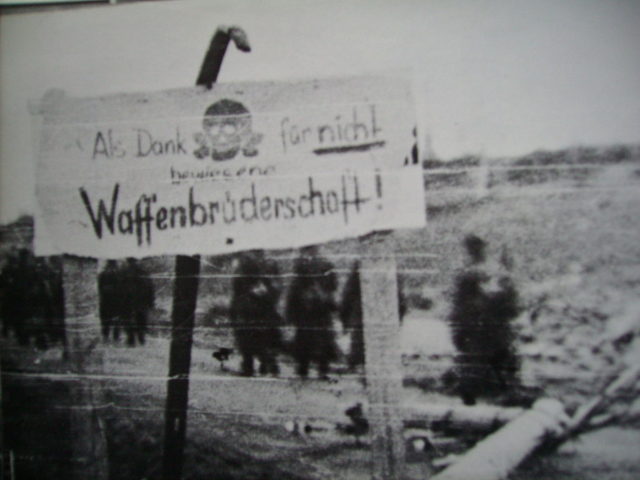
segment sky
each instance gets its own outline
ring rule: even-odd
[[[478,154],[490,157],[521,155],[535,150],[619,143],[640,143],[640,1],[630,0],[437,0],[314,0],[240,1],[182,0],[134,3],[39,13],[0,15],[0,224],[34,211],[33,131],[27,106],[51,88],[61,88],[70,96],[92,96],[110,93],[163,90],[193,85],[209,41],[217,25],[240,24],[248,34],[253,48],[249,55],[230,50],[225,58],[219,81],[269,80],[367,74],[400,70],[410,72],[416,82],[416,111],[422,144],[429,138],[432,151],[443,160],[466,154]]]

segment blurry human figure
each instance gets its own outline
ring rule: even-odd
[[[520,313],[519,296],[512,278],[502,275],[498,280],[498,290],[489,294],[489,303],[487,309],[487,333],[490,340],[487,346],[488,363],[496,380],[499,393],[507,393],[513,391],[514,387],[519,386],[519,372],[520,364],[514,344],[516,336],[511,323]],[[493,336],[488,334],[494,332]]]
[[[344,329],[349,332],[350,340],[350,349],[347,358],[347,362],[349,369],[353,371],[360,365],[364,365],[365,360],[362,303],[360,280],[360,263],[356,261],[352,267],[351,271],[343,289],[339,310],[340,318]],[[400,279],[398,279],[398,296],[399,318],[401,322],[407,310],[406,299],[402,291]]]
[[[5,321],[8,325],[7,332],[12,329],[20,345],[29,345],[31,338],[38,336],[36,343],[42,348],[47,345],[43,335],[38,335],[36,318],[43,318],[43,294],[35,257],[27,248],[21,248],[14,256],[10,257],[3,271],[3,282],[4,296],[3,313],[6,317]]]
[[[64,350],[64,356],[67,357],[67,339],[65,325],[65,297],[63,277],[63,265],[61,256],[51,256],[46,259],[45,264],[45,268],[46,272],[43,278],[45,285],[46,304],[44,313],[45,317],[45,324],[47,325],[49,337],[53,342],[60,342]]]
[[[313,246],[303,248],[294,264],[294,277],[290,285],[286,305],[286,316],[288,323],[293,324],[296,328],[293,351],[297,366],[297,374],[302,377],[308,377],[309,366],[312,362],[317,365],[319,377],[324,378],[328,375],[330,362],[336,358],[336,348],[333,327],[333,315],[337,308],[334,298],[335,291],[337,287],[337,281],[333,266],[329,261],[319,255],[317,247]]]
[[[50,300],[47,284],[48,269],[44,257],[35,257],[30,251],[26,256],[27,262],[23,263],[24,269],[21,273],[23,284],[21,288],[24,296],[23,301],[25,304],[25,315],[23,328],[25,333],[27,344],[33,339],[37,348],[43,350],[48,347],[48,326],[46,322],[48,304]]]
[[[120,336],[120,323],[123,312],[122,303],[124,299],[122,297],[122,285],[120,280],[121,274],[116,260],[109,259],[98,277],[99,307],[102,335],[105,341],[109,340],[110,335],[113,335],[113,340],[117,341]]]
[[[137,260],[133,258],[127,258],[126,264],[121,279],[123,288],[122,315],[127,337],[127,344],[130,346],[135,346],[137,341],[141,346],[145,343],[145,337],[147,329],[148,312],[154,307],[155,297],[153,283]]]
[[[452,331],[452,340],[458,351],[456,366],[459,394],[466,405],[474,405],[479,395],[497,395],[505,393],[517,384],[518,362],[513,345],[514,335],[510,323],[518,314],[518,295],[512,280],[507,274],[492,275],[486,267],[486,242],[476,235],[468,235],[464,240],[464,246],[468,257],[465,269],[456,277],[453,298],[453,306],[449,319]],[[491,289],[491,280],[497,280],[497,288]]]
[[[60,261],[43,257],[36,258],[29,249],[23,248],[9,258],[1,273],[3,330],[6,336],[11,330],[20,344],[26,346],[34,339],[37,349],[47,349],[50,342],[61,342],[63,346],[67,343],[64,324],[64,293],[62,281],[62,266]]]
[[[0,286],[1,304],[0,313],[2,317],[3,327],[3,335],[8,336],[12,331],[18,337],[22,336],[17,333],[24,323],[18,319],[26,314],[22,311],[25,306],[20,300],[22,295],[22,290],[18,287],[22,283],[20,279],[21,265],[21,253],[13,251],[7,258],[7,262],[0,273]]]
[[[230,318],[233,325],[235,340],[242,359],[241,373],[246,376],[252,376],[254,372],[254,362],[256,357],[260,363],[260,374],[279,374],[279,369],[276,359],[278,350],[281,346],[281,339],[279,327],[280,317],[276,309],[280,291],[277,284],[278,268],[275,262],[267,259],[263,250],[254,250],[239,254],[235,261],[234,275],[232,285],[232,297],[230,307]]]

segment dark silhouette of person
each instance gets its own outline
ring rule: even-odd
[[[3,271],[3,288],[4,292],[3,313],[7,324],[6,333],[13,330],[19,345],[28,346],[32,338],[36,336],[36,343],[39,348],[46,348],[46,342],[42,328],[37,325],[37,318],[44,318],[44,292],[35,257],[27,248],[20,248],[16,254],[10,257]]]
[[[277,283],[279,272],[277,265],[274,261],[268,260],[262,250],[254,250],[239,254],[235,262],[234,275],[232,283],[232,297],[230,307],[230,319],[233,325],[236,344],[242,358],[241,369],[241,374],[245,376],[252,376],[254,372],[254,362],[256,357],[260,363],[259,372],[264,375],[269,374],[278,375],[279,369],[276,358],[281,345],[281,339],[279,327],[281,319],[277,311],[277,304],[280,293]]]
[[[135,346],[137,341],[142,346],[145,342],[145,338],[147,327],[148,313],[154,307],[155,297],[153,283],[139,263],[137,259],[128,257],[120,281],[122,282],[123,292],[122,306],[123,310],[122,315],[127,337],[127,344],[130,346]]]
[[[44,274],[42,278],[44,282],[43,286],[45,290],[44,295],[45,299],[44,322],[47,326],[49,338],[54,342],[60,342],[64,349],[63,356],[67,358],[67,340],[65,324],[65,297],[63,275],[63,265],[61,256],[50,256],[44,262]]]
[[[349,332],[350,340],[350,349],[347,358],[347,363],[350,370],[354,370],[365,362],[365,351],[363,325],[362,300],[360,281],[360,267],[359,262],[355,261],[344,286],[342,294],[339,311],[340,319],[345,330]],[[399,318],[401,322],[407,310],[406,299],[403,293],[400,279],[398,279],[398,298]]]
[[[15,254],[11,255],[1,273],[3,332],[6,336],[12,330],[20,345],[27,346],[34,339],[36,348],[47,349],[51,341],[66,344],[66,336],[64,324],[64,293],[62,281],[62,266],[60,262],[42,257],[36,258],[29,249],[22,248]]]
[[[119,340],[120,334],[120,323],[123,312],[122,304],[123,300],[122,296],[121,271],[118,266],[116,260],[108,260],[105,266],[98,276],[99,310],[103,340],[107,341],[112,334],[114,341]]]
[[[502,274],[498,280],[499,289],[492,291],[487,288],[492,277],[485,267],[486,255],[486,242],[476,235],[468,235],[463,242],[468,258],[467,267],[456,277],[453,298],[453,307],[449,318],[453,342],[458,351],[456,359],[456,369],[458,384],[458,392],[466,405],[474,405],[479,395],[495,396],[505,393],[517,385],[518,361],[513,345],[514,335],[510,322],[519,312],[517,291],[510,277]]]
[[[336,349],[332,319],[337,307],[334,297],[337,286],[337,279],[331,263],[320,255],[316,246],[302,248],[294,264],[294,276],[289,289],[286,305],[286,314],[287,322],[296,328],[293,351],[297,366],[297,374],[303,378],[308,376],[309,367],[312,362],[317,365],[318,373],[321,378],[326,378],[329,371],[330,362],[336,359]]]
[[[24,301],[24,290],[25,281],[22,276],[26,267],[26,259],[22,258],[29,252],[20,250],[9,255],[0,275],[0,294],[2,297],[1,312],[3,324],[3,335],[7,336],[13,331],[17,339],[21,339],[20,343],[24,342],[24,334],[21,330],[24,328],[25,320],[28,315],[26,311],[27,305]]]
[[[513,280],[507,276],[503,276],[498,280],[499,290],[489,295],[489,302],[487,310],[487,333],[492,331],[496,333],[489,336],[490,340],[487,344],[487,361],[496,380],[498,393],[510,393],[520,384],[519,377],[520,362],[514,345],[516,336],[511,323],[520,313],[519,296]]]

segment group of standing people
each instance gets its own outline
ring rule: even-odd
[[[354,266],[342,292],[341,302],[337,301],[338,280],[333,264],[319,253],[318,247],[310,246],[301,249],[299,255],[294,262],[292,279],[288,287],[284,301],[284,315],[279,314],[278,304],[284,289],[278,267],[274,261],[265,257],[264,251],[256,250],[239,254],[235,261],[230,312],[236,343],[242,359],[241,373],[246,376],[254,375],[254,363],[256,359],[260,362],[260,374],[278,374],[277,356],[279,352],[289,352],[295,361],[297,375],[303,378],[308,376],[311,367],[316,367],[319,378],[327,378],[330,364],[338,359],[338,350],[335,337],[334,318],[339,318],[351,339],[351,348],[347,360],[350,369],[354,370],[364,363],[364,345],[358,264]],[[295,330],[291,344],[286,346],[279,327],[284,324],[292,326]]]
[[[59,342],[64,346],[66,342],[64,323],[65,307],[62,265],[61,258],[57,256],[45,257],[37,257],[28,249],[22,248],[9,255],[0,275],[0,314],[2,318],[4,335],[14,334],[19,344],[25,346],[35,342],[35,346],[40,349],[46,349],[53,343]]]
[[[115,341],[119,340],[122,331],[126,332],[126,341],[129,346],[141,345],[145,343],[149,311],[154,308],[155,296],[153,283],[137,259],[129,258],[124,261],[108,260],[104,268],[98,275],[99,307],[99,312],[103,337],[106,342],[111,338]]]
[[[302,248],[294,262],[291,282],[286,290],[282,316],[278,308],[284,289],[277,265],[273,259],[266,258],[264,251],[256,250],[239,254],[235,261],[230,316],[234,329],[236,344],[242,358],[242,375],[254,375],[254,360],[260,363],[259,374],[278,375],[277,355],[281,352],[289,352],[295,360],[296,372],[300,377],[307,377],[311,366],[315,366],[320,378],[326,377],[331,363],[338,359],[333,318],[339,319],[351,339],[346,361],[350,371],[355,371],[365,362],[365,349],[359,263],[355,262],[343,287],[340,301],[336,301],[338,282],[333,264],[321,255],[316,246]],[[512,322],[520,312],[518,293],[510,274],[511,262],[505,255],[494,269],[487,259],[487,242],[475,235],[468,235],[463,242],[467,258],[466,264],[455,278],[449,321],[453,343],[457,350],[455,365],[456,390],[465,404],[472,405],[479,396],[494,396],[509,393],[519,385],[519,360],[515,350],[515,335]],[[281,325],[292,326],[296,331],[289,346],[282,340]],[[406,313],[406,300],[399,287],[399,319]]]
[[[230,312],[237,347],[241,356],[241,374],[248,376],[255,374],[255,360],[259,361],[259,374],[276,376],[279,372],[277,357],[280,352],[289,352],[295,360],[297,375],[307,378],[311,366],[316,366],[319,377],[327,377],[331,363],[338,359],[333,318],[339,319],[350,338],[350,347],[346,359],[349,370],[354,371],[364,364],[365,350],[359,264],[355,262],[342,290],[341,299],[337,301],[338,280],[333,264],[319,253],[318,246],[303,247],[294,262],[292,279],[288,286],[281,316],[279,306],[284,287],[278,265],[261,250],[239,253],[235,260]],[[508,393],[518,385],[519,360],[515,352],[512,320],[520,313],[518,293],[509,273],[510,267],[508,258],[501,258],[499,271],[493,271],[487,261],[487,242],[475,235],[468,235],[463,242],[467,258],[466,265],[455,278],[452,305],[449,317],[453,343],[457,350],[455,374],[458,393],[465,404],[474,404],[478,396]],[[34,339],[36,347],[44,349],[52,342],[66,343],[64,320],[65,309],[61,259],[57,257],[36,257],[27,249],[21,249],[9,256],[0,274],[0,312],[5,336],[13,332],[20,344],[27,345]],[[137,260],[130,257],[124,261],[108,260],[98,277],[99,309],[103,338],[118,341],[123,331],[128,345],[145,344],[149,311],[154,307],[155,296],[153,283]],[[285,344],[280,327],[286,324],[296,329],[291,343]],[[405,297],[399,289],[399,317],[403,318],[406,308]]]
[[[65,299],[62,260],[60,256],[36,257],[29,249],[23,248],[9,255],[0,273],[0,313],[3,335],[13,334],[20,345],[27,346],[33,342],[38,349],[46,349],[53,343],[60,343],[66,347],[65,312]],[[117,341],[120,337],[121,330],[125,332],[128,345],[144,344],[147,327],[148,312],[154,307],[154,285],[136,259],[128,259],[124,262],[109,260],[98,276],[99,310],[103,337],[107,340],[111,337]]]
[[[301,250],[300,256],[295,260],[292,280],[287,293],[284,319],[277,310],[283,287],[277,264],[271,259],[266,258],[263,250],[255,250],[239,254],[235,261],[230,310],[230,318],[233,323],[236,344],[242,358],[241,373],[246,376],[253,376],[255,358],[260,362],[259,373],[277,375],[279,371],[277,356],[279,352],[289,350],[296,362],[298,376],[307,377],[311,363],[315,364],[321,377],[328,375],[330,362],[337,356],[333,328],[333,314],[338,309],[334,297],[337,286],[337,279],[331,263],[318,254],[316,247],[308,247]],[[280,327],[285,320],[296,328],[293,344],[288,348],[284,343]]]

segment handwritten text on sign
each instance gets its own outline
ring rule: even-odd
[[[286,248],[364,234],[376,230],[425,225],[422,175],[418,167],[402,167],[413,142],[413,105],[406,80],[395,78],[354,78],[350,79],[285,83],[222,84],[209,91],[194,89],[90,99],[63,98],[40,105],[43,119],[40,139],[37,190],[42,220],[36,227],[36,248],[40,254],[63,253],[101,257],[142,256],[165,254],[216,254],[254,248]]]

